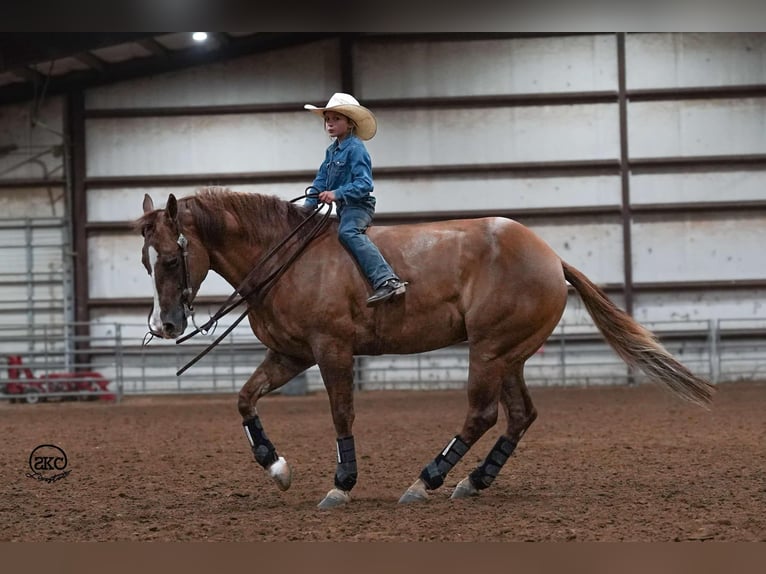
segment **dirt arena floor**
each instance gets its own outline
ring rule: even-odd
[[[424,505],[398,505],[399,496],[461,426],[466,402],[463,391],[357,393],[355,435],[360,476],[350,506],[323,512],[315,507],[332,485],[335,468],[335,443],[326,395],[264,398],[259,411],[269,436],[294,469],[292,489],[281,493],[254,461],[239,421],[235,396],[137,397],[118,403],[0,404],[0,541],[200,541],[766,541],[766,383],[722,384],[710,412],[683,402],[658,387],[531,389],[540,415],[492,487],[472,500],[450,501],[451,489],[481,460],[499,435],[495,428],[470,451]],[[40,444],[53,443],[67,452],[69,476],[50,484],[27,477],[30,453]]]

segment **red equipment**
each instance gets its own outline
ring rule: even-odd
[[[61,400],[96,400],[113,401],[117,397],[108,391],[109,381],[100,373],[93,371],[51,373],[38,378],[34,375],[29,367],[24,366],[21,356],[8,356],[8,378],[10,382],[5,384],[4,395],[10,395],[10,402],[22,401],[32,404],[54,398],[45,396],[51,393],[74,393],[70,396],[60,396],[54,397]],[[22,372],[26,379],[25,383],[20,383]],[[99,393],[98,395],[83,393]]]

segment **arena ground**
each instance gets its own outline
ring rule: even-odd
[[[326,395],[264,398],[259,411],[269,436],[294,468],[292,489],[281,493],[253,460],[241,427],[234,396],[127,397],[122,403],[0,404],[0,541],[115,541],[120,540],[313,541],[766,541],[766,383],[721,384],[710,412],[688,404],[654,386],[595,388],[532,388],[539,416],[493,486],[475,499],[450,501],[450,491],[483,457],[499,435],[495,428],[468,453],[425,505],[398,505],[399,496],[457,431],[463,419],[466,400],[463,391],[357,393],[355,430],[360,476],[349,507],[323,512],[315,507],[331,486],[335,467],[335,442]],[[69,475],[53,483],[30,479],[28,459],[37,444],[56,444],[67,453]]]

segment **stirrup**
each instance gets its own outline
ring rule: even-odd
[[[367,306],[374,306],[387,300],[396,295],[402,294],[406,292],[406,287],[408,283],[395,279],[390,279],[378,288],[367,300]],[[396,282],[394,287],[389,284],[392,282]],[[387,289],[387,292],[382,290]]]

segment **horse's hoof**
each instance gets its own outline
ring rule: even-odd
[[[460,481],[451,495],[451,499],[462,499],[469,498],[474,496],[478,496],[479,492],[473,485],[468,477]]]
[[[398,503],[425,502],[428,498],[428,494],[426,490],[425,483],[420,479],[419,479],[414,482],[400,498]]]
[[[318,504],[318,508],[325,509],[335,508],[347,504],[350,500],[350,496],[348,493],[337,488],[332,488],[322,501]]]
[[[280,456],[277,461],[271,464],[267,470],[268,474],[272,477],[280,489],[280,490],[285,491],[291,486],[291,470],[285,459]]]
[[[428,498],[427,492],[423,491],[408,489],[400,498],[398,502],[401,504],[404,504],[416,502],[425,502]]]

